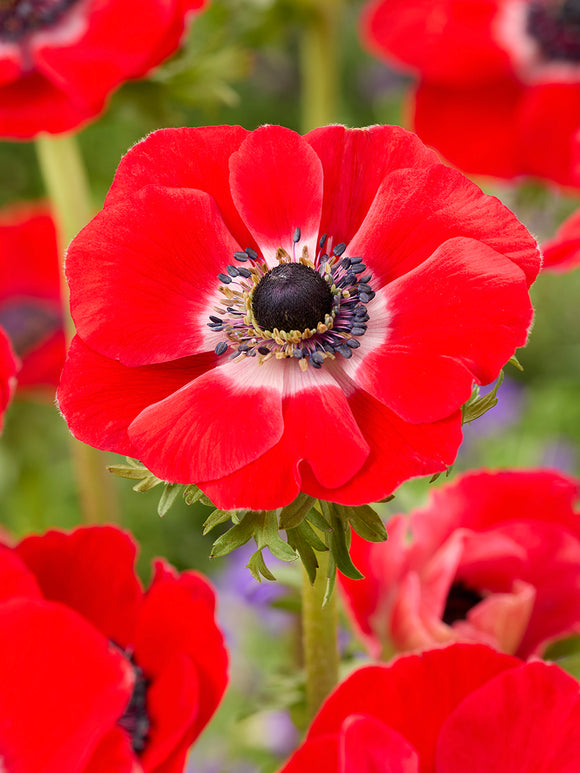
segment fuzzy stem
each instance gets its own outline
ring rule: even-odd
[[[94,214],[89,186],[77,141],[74,135],[57,136],[41,135],[35,141],[38,160],[47,193],[51,202],[59,233],[59,254],[63,256],[63,263],[60,274],[64,325],[68,343],[76,332],[69,310],[69,291],[64,275],[64,255],[66,247],[82,227],[87,224]],[[104,522],[118,519],[118,504],[112,479],[106,468],[108,458],[105,453],[79,442],[71,436],[71,448],[83,520],[88,523]]]
[[[302,594],[302,628],[304,661],[306,677],[306,690],[308,717],[312,719],[326,697],[338,682],[338,666],[339,662],[337,640],[338,615],[336,601],[336,594],[333,592],[324,607],[322,606],[327,584],[327,569],[329,553],[316,553],[319,566],[314,584],[311,583],[303,567]]]
[[[343,0],[313,0],[301,37],[300,62],[302,81],[302,130],[306,132],[317,127],[337,121],[339,88],[340,78],[338,52],[340,48],[339,35]]]

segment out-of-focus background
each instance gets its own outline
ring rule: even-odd
[[[293,0],[214,0],[210,8],[195,20],[183,51],[156,71],[150,80],[126,84],[113,96],[107,113],[80,134],[79,141],[91,180],[95,210],[101,205],[122,154],[139,139],[157,127],[239,123],[250,130],[264,123],[278,123],[301,131],[300,76],[300,33],[309,4]],[[127,480],[115,479],[122,511],[111,516],[133,533],[141,546],[139,569],[147,582],[151,557],[162,554],[179,569],[196,568],[208,573],[220,589],[220,615],[232,648],[234,685],[217,719],[195,750],[191,768],[203,772],[274,770],[278,755],[284,756],[296,743],[296,733],[285,709],[295,703],[301,687],[289,674],[287,665],[299,659],[297,623],[292,611],[298,576],[292,567],[275,568],[285,587],[258,585],[243,566],[250,554],[239,553],[211,562],[208,557],[211,539],[201,537],[201,525],[209,510],[200,504],[188,507],[179,499],[163,520],[156,513],[160,490],[136,494]],[[580,269],[563,275],[542,274],[531,291],[537,314],[529,345],[518,353],[523,372],[508,364],[496,408],[464,429],[464,442],[450,475],[476,467],[551,467],[578,475],[580,463]],[[70,463],[68,431],[49,394],[18,396],[8,410],[0,443],[0,505],[2,526],[16,536],[53,527],[69,528],[79,523],[77,496]],[[357,33],[362,2],[347,2],[341,29],[341,90],[338,120],[352,127],[384,122],[404,124],[405,94],[410,81],[364,51]],[[540,239],[552,237],[555,227],[580,204],[580,197],[531,181],[520,187],[478,179],[484,190],[500,197]],[[0,206],[42,198],[43,190],[33,144],[0,142]],[[404,511],[425,501],[430,485],[439,485],[444,476],[434,484],[422,479],[403,485],[392,502],[381,506],[383,515]],[[347,658],[357,658],[358,647],[345,631],[344,645]],[[244,765],[232,763],[235,757],[245,759]]]

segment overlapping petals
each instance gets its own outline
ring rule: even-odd
[[[424,648],[452,640],[480,641],[521,657],[541,654],[550,642],[580,631],[580,514],[574,508],[579,489],[578,481],[550,471],[473,472],[434,492],[430,505],[407,516],[397,515],[389,522],[389,543],[373,545],[354,538],[351,555],[366,579],[354,582],[341,578],[342,587],[352,619],[374,657],[388,651]]]
[[[21,391],[39,390],[55,392],[65,357],[65,343],[62,318],[60,271],[55,224],[47,205],[40,204],[21,204],[5,208],[0,215],[0,323],[9,335],[13,349],[19,358],[18,387]]]
[[[135,544],[127,534],[113,527],[90,527],[67,533],[52,531],[25,539],[14,548],[0,547],[2,641],[1,646],[2,699],[0,709],[0,745],[3,769],[8,773],[41,769],[47,773],[109,773],[113,770],[131,773],[178,773],[184,770],[186,753],[215,710],[227,683],[227,657],[221,634],[214,621],[214,593],[205,579],[194,571],[178,574],[163,561],[157,561],[151,587],[144,593],[134,571]]]
[[[24,2],[9,5],[0,19],[0,30],[0,137],[31,138],[41,132],[59,133],[73,129],[96,117],[102,110],[110,93],[126,80],[142,77],[177,49],[189,18],[205,6],[205,0],[171,0],[161,3],[156,0],[117,0],[74,0],[70,2],[52,2],[52,21],[38,24],[38,19],[47,9],[37,7],[38,1]]]
[[[413,95],[412,116],[413,126],[423,140],[460,168],[471,173],[507,178],[529,175],[547,179],[565,186],[578,186],[579,180],[574,165],[574,138],[580,125],[580,40],[558,4],[540,4],[527,0],[372,0],[363,14],[362,35],[368,47],[376,54],[395,66],[411,70],[420,80]],[[546,20],[536,18],[546,13]]]
[[[349,130],[339,126],[321,128],[303,137],[276,125],[249,132],[234,126],[157,131],[133,148],[122,161],[102,211],[73,241],[66,260],[72,311],[78,333],[63,374],[57,399],[74,435],[91,444],[137,457],[161,479],[200,485],[220,508],[272,509],[290,503],[300,491],[332,501],[359,504],[384,497],[406,478],[441,471],[453,460],[461,438],[459,406],[470,396],[472,384],[492,381],[515,349],[525,343],[532,312],[527,291],[540,266],[536,242],[506,208],[454,171],[443,167],[415,136],[396,127]],[[305,337],[298,331],[283,339],[265,334],[253,314],[252,289],[277,266],[298,263],[323,276],[327,260],[333,312]],[[297,292],[295,280],[287,280],[290,294]],[[284,314],[284,301],[273,312]]]
[[[541,770],[547,773],[572,773],[580,764],[580,746],[576,729],[580,714],[580,695],[577,682],[556,666],[540,662],[524,663],[478,644],[455,644],[445,648],[400,658],[388,666],[371,666],[357,670],[330,695],[315,718],[304,743],[282,769],[280,773],[314,773],[322,769],[330,773],[435,773],[463,773],[467,770],[486,771],[491,769],[526,773],[531,770]]]
[[[577,210],[564,221],[552,239],[546,241],[543,245],[543,258],[542,269],[554,273],[563,273],[578,267],[580,263],[580,210]]]

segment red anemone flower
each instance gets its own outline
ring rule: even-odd
[[[14,350],[22,362],[18,374],[18,389],[51,388],[53,395],[59,380],[65,356],[65,341],[63,328],[59,263],[56,228],[48,207],[42,204],[23,204],[3,209],[0,215],[0,323],[8,333]]]
[[[542,244],[543,257],[542,270],[557,273],[564,273],[580,266],[580,208],[567,218],[557,231],[554,237]]]
[[[454,458],[461,438],[460,406],[469,398],[473,382],[490,383],[517,346],[524,344],[532,313],[527,288],[539,269],[539,253],[533,239],[507,208],[455,171],[444,166],[413,135],[395,126],[352,130],[339,126],[324,127],[303,137],[276,125],[248,132],[239,127],[163,130],[153,133],[124,156],[103,209],[70,245],[67,262],[72,314],[78,329],[59,386],[58,402],[72,432],[87,443],[137,458],[163,480],[197,484],[222,508],[274,509],[292,501],[300,491],[330,501],[356,505],[385,497],[404,479],[444,469]]]
[[[191,11],[201,9],[207,0],[55,0],[4,0],[0,5],[0,137],[31,138],[40,132],[59,133],[75,128],[100,114],[110,93],[126,80],[143,76],[176,50],[184,32],[186,20]]]
[[[520,175],[538,176],[568,186],[580,183],[574,168],[574,140],[580,126],[580,7],[577,0],[374,0],[368,7],[363,20],[363,36],[372,50],[393,64],[409,68],[419,76],[419,83],[414,95],[412,123],[420,137],[464,171],[510,179]]]
[[[305,741],[279,773],[467,773],[487,773],[491,770],[506,773],[576,773],[580,767],[580,742],[577,728],[580,721],[580,695],[578,682],[555,665],[538,661],[526,663],[478,644],[455,644],[445,648],[401,657],[391,664],[360,668],[335,689],[316,716]]]
[[[134,572],[135,545],[130,536],[115,527],[83,527],[69,534],[55,531],[26,538],[14,548],[0,547],[1,599],[0,677],[3,689],[0,704],[0,757],[3,772],[40,771],[51,773],[183,773],[188,748],[203,729],[219,703],[227,682],[227,657],[221,633],[214,620],[214,592],[204,578],[194,571],[177,574],[165,561],[157,560],[151,586],[144,592]]]
[[[573,509],[580,489],[579,482],[553,471],[525,471],[480,472],[463,475],[454,482],[432,492],[431,503],[407,516],[399,515],[389,521],[389,544],[372,545],[355,537],[350,553],[366,579],[356,583],[340,577],[349,610],[372,655],[378,657],[382,651],[422,649],[453,640],[476,640],[521,657],[541,654],[549,642],[580,631],[580,513]]]
[[[19,364],[11,345],[10,339],[2,327],[0,327],[0,430],[3,423],[3,416],[13,394],[16,382],[15,375]]]

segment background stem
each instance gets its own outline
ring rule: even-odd
[[[35,141],[38,159],[47,194],[51,202],[59,236],[59,253],[62,257],[60,280],[64,325],[68,344],[76,331],[70,314],[68,286],[64,276],[64,255],[70,241],[93,216],[94,212],[89,186],[77,141],[74,135],[57,136],[41,135]],[[110,461],[109,455],[82,443],[71,436],[71,448],[83,521],[90,523],[118,520],[119,512],[116,494],[112,477],[105,468]]]
[[[338,104],[340,77],[339,59],[340,43],[339,37],[341,22],[343,0],[314,0],[302,32],[300,49],[302,118],[302,131],[306,132],[317,127],[338,121]]]
[[[339,661],[337,639],[338,616],[335,593],[333,592],[324,609],[322,603],[326,590],[329,553],[317,553],[319,567],[314,584],[311,583],[303,567],[302,592],[302,627],[308,718],[312,719],[326,697],[338,682],[338,667]]]

